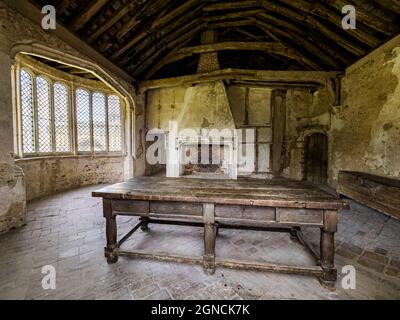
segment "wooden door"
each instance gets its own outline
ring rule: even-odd
[[[306,180],[315,183],[327,183],[327,173],[328,151],[328,146],[327,135],[320,133],[316,133],[307,137],[306,143],[305,158],[305,174]]]

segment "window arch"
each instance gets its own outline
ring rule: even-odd
[[[122,115],[120,97],[114,94],[108,94],[106,90],[92,90],[91,85],[75,88],[72,81],[67,82],[56,76],[37,74],[24,66],[19,69],[19,102],[18,115],[20,120],[19,131],[20,157],[26,157],[67,154],[110,153],[122,153]]]

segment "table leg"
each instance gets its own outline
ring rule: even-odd
[[[112,214],[112,209],[111,200],[107,199],[103,199],[103,214],[106,219],[106,236],[107,244],[105,248],[105,255],[108,263],[117,263],[118,257],[114,250],[118,248],[117,237],[117,227],[116,216]]]
[[[203,206],[204,231],[204,246],[203,265],[204,269],[207,274],[211,275],[215,273],[215,242],[217,230],[216,229],[214,213],[214,204],[205,203]]]
[[[211,274],[210,275],[215,273],[215,246],[216,232],[216,228],[214,224],[205,224],[204,227],[204,246],[203,265],[205,270],[207,274]]]
[[[337,278],[337,271],[334,266],[334,253],[335,251],[334,234],[337,230],[337,211],[328,211],[328,210],[324,212],[324,226],[321,230],[320,253],[320,260],[321,266],[323,270],[323,274],[320,280],[323,285],[330,289],[335,289],[335,286]]]
[[[141,228],[142,231],[148,231],[149,229],[148,224],[149,224],[148,220],[149,222],[149,218],[145,217],[142,217],[141,220],[142,223],[140,228]]]
[[[290,239],[293,241],[298,241],[297,231],[298,232],[300,231],[300,227],[292,227],[290,230]]]

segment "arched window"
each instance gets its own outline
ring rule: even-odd
[[[77,137],[78,151],[82,152],[87,152],[91,151],[91,130],[90,125],[91,121],[90,102],[89,100],[90,98],[89,92],[83,89],[76,89],[76,108],[77,130]]]
[[[55,147],[55,151],[58,153],[67,153],[71,151],[71,128],[70,123],[69,92],[68,88],[64,85],[58,82],[54,84],[54,107]]]
[[[101,90],[93,90],[96,86],[95,82],[85,84],[72,91],[72,81],[69,86],[66,81],[43,71],[46,76],[40,75],[35,76],[36,69],[32,66],[33,71],[23,66],[19,72],[19,110],[20,136],[19,143],[22,157],[68,154],[83,154],[94,153],[105,154],[109,152],[116,153],[122,153],[122,142],[123,126],[120,98],[114,94],[107,94],[107,89]]]
[[[121,127],[121,112],[120,101],[117,95],[109,95],[108,98],[108,124],[109,146],[109,152],[116,152],[121,150],[121,134],[122,136]]]
[[[30,73],[25,70],[26,69],[21,69],[20,74],[20,93],[21,115],[22,142],[22,149],[25,154],[34,153],[35,151],[34,124],[34,117],[33,94],[33,79]]]

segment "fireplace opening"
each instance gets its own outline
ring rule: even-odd
[[[229,167],[227,161],[226,152],[230,152],[229,151],[226,145],[210,144],[196,145],[186,146],[182,148],[183,157],[182,166],[183,164],[182,172],[182,176],[189,177],[212,178],[229,178]]]

